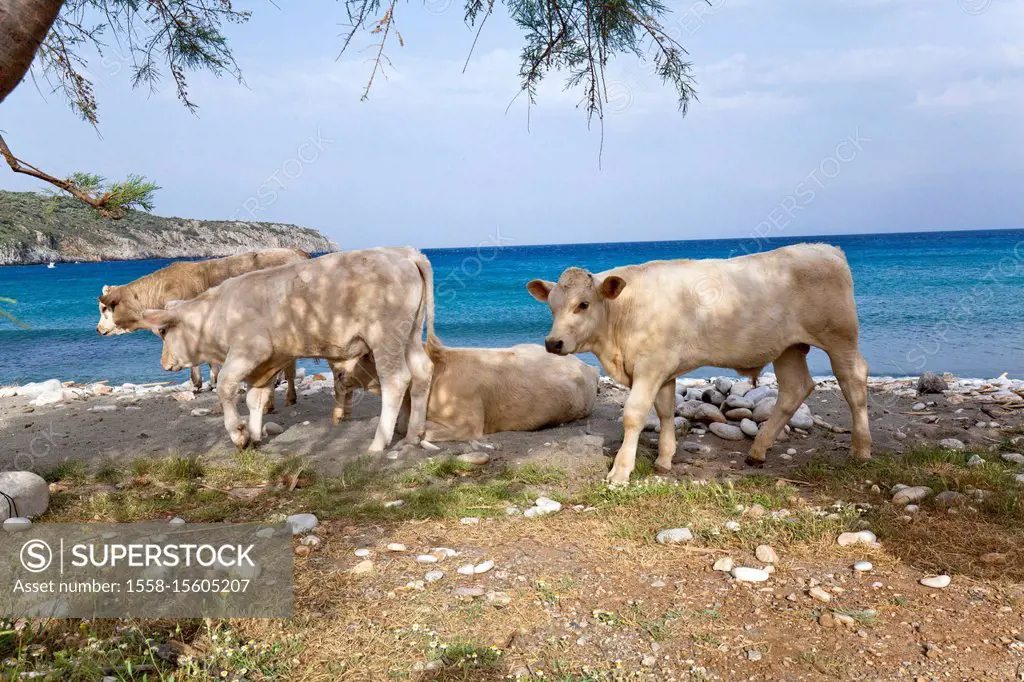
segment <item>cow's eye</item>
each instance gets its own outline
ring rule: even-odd
[[[580,302],[577,306],[574,313],[580,313],[586,311],[589,307],[589,302]]]
[[[166,327],[162,327],[158,329],[158,335],[162,338],[164,338],[166,333]]]

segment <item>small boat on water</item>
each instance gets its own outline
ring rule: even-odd
[[[50,262],[47,266],[48,269],[53,269],[56,267],[54,262]]]

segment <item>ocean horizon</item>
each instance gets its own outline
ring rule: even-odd
[[[539,245],[514,245],[497,238],[475,247],[422,249],[434,266],[438,333],[449,346],[503,347],[520,343],[542,343],[551,321],[549,310],[527,294],[525,283],[534,278],[556,279],[564,268],[575,265],[595,272],[626,264],[669,258],[717,258],[753,253],[799,242],[825,242],[844,249],[853,272],[863,352],[874,376],[915,376],[927,370],[969,378],[991,378],[1006,372],[1011,378],[1024,378],[1024,229],[945,232],[914,232],[788,237]],[[167,265],[171,260],[151,260],[0,267],[0,294],[19,301],[3,307],[31,327],[25,331],[0,318],[0,386],[55,378],[82,382],[106,379],[113,383],[187,380],[187,372],[168,373],[159,368],[160,339],[148,332],[102,338],[94,331],[98,316],[96,300],[104,284],[124,284]],[[814,375],[831,375],[826,354],[813,350],[808,360]],[[730,373],[721,368],[705,368],[687,376],[711,376]],[[302,366],[323,369],[327,366],[304,359]]]

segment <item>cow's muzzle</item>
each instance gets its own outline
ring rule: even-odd
[[[545,339],[545,349],[550,353],[561,355],[565,355],[564,344],[562,340],[549,337]]]

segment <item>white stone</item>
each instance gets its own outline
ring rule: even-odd
[[[542,510],[546,513],[553,513],[561,510],[562,506],[559,502],[546,497],[541,497],[536,499],[535,504],[536,507]]]
[[[389,543],[386,547],[387,551],[392,552],[407,552],[407,549],[406,545],[399,543]]]
[[[363,558],[371,556],[371,551],[365,548],[361,548],[354,551],[355,556]]]
[[[268,538],[273,537],[275,533],[275,529],[271,527],[265,527],[267,528],[262,528],[255,533],[256,537],[264,538]],[[156,541],[156,537],[154,535],[154,541]]]
[[[287,516],[285,523],[286,527],[291,531],[292,535],[299,535],[310,531],[318,526],[318,519],[314,514],[308,513],[303,513]]]
[[[731,520],[724,523],[723,526],[726,529],[732,531],[739,531],[741,527],[740,523],[734,520]]]
[[[426,573],[424,578],[427,583],[431,583],[436,582],[444,578],[445,574],[442,570],[434,570]]]
[[[482,574],[488,572],[494,568],[494,562],[490,560],[485,560],[487,561],[482,562],[474,567],[474,574]]]
[[[776,552],[770,545],[762,544],[757,547],[755,551],[755,556],[759,561],[770,564],[774,564],[779,562],[779,558]]]
[[[701,403],[697,409],[693,420],[711,423],[725,423],[727,420],[721,410],[715,405],[708,403]]]
[[[979,466],[985,464],[985,460],[980,456],[974,453],[967,462],[967,466]]]
[[[734,567],[730,574],[737,580],[744,582],[750,582],[754,583],[767,581],[771,575],[764,570],[746,567]]]
[[[690,542],[693,538],[692,531],[688,528],[671,528],[659,532],[656,537],[656,541],[660,544],[676,544]]]
[[[714,422],[710,424],[709,429],[715,435],[723,439],[733,441],[743,440],[745,436],[743,431],[739,427],[722,423]]]
[[[17,532],[25,530],[33,524],[30,519],[23,517],[11,517],[3,520],[3,530],[7,532]]]
[[[787,455],[793,456],[797,454],[797,450],[793,448],[789,448],[786,452]]]
[[[743,408],[751,410],[755,407],[754,402],[744,397],[732,395],[726,398],[725,406],[729,408]]]
[[[190,415],[196,417],[202,417],[211,415],[211,410],[207,408],[195,408],[191,410]]]
[[[733,396],[744,396],[751,391],[753,387],[749,381],[738,381],[734,383],[729,392]]]
[[[475,466],[482,466],[488,464],[490,457],[488,454],[480,452],[471,452],[458,455],[455,459],[462,463],[469,464]]]
[[[263,435],[268,436],[273,436],[280,435],[285,430],[282,426],[275,422],[271,421],[266,421],[263,427]]]
[[[919,510],[919,506],[915,504],[908,504],[905,508],[906,512],[911,514],[915,513]]]
[[[857,544],[861,544],[869,546],[874,545],[877,541],[877,537],[870,531],[865,530],[857,532],[846,532],[839,535],[836,542],[841,546],[849,546]]]
[[[50,379],[45,381],[36,383],[28,383],[16,389],[16,395],[36,398],[45,393],[51,393],[63,390],[63,386],[61,381],[57,379]]]
[[[715,380],[715,387],[720,393],[724,394],[728,394],[734,384],[733,380],[724,377],[720,377]]]
[[[464,517],[459,520],[462,525],[476,525],[480,523],[480,518],[476,517]]]
[[[167,524],[177,526],[186,524],[185,520],[179,517],[173,517]]]
[[[809,407],[805,403],[800,405],[788,424],[794,428],[809,430],[814,426],[813,416]]]
[[[872,570],[873,566],[871,562],[865,561],[859,561],[854,564],[853,567],[854,570],[860,572],[867,572]]]
[[[948,438],[939,441],[938,446],[948,449],[962,451],[966,448],[965,444],[960,440],[952,438]]]
[[[777,390],[765,386],[761,386],[752,389],[745,394],[744,397],[753,402],[755,405],[765,398],[777,396]]]
[[[714,571],[729,573],[731,572],[734,566],[734,561],[731,557],[723,557],[716,560],[713,566]]]
[[[457,568],[457,572],[461,575],[470,576],[475,574],[475,566],[472,564],[466,564]]]
[[[393,500],[384,503],[382,507],[389,508],[395,508],[403,506],[405,504],[404,500]]]
[[[919,503],[925,499],[933,492],[931,488],[924,486],[913,486],[901,490],[896,493],[892,499],[893,504],[903,506],[910,504]]]
[[[59,403],[64,400],[64,391],[62,390],[40,393],[37,397],[30,401],[29,405],[36,406],[41,406]]]
[[[766,397],[756,404],[752,418],[755,422],[760,423],[768,420],[776,404],[776,397]]]
[[[1024,463],[1024,455],[1017,453],[1004,453],[999,456],[1004,460],[1004,461],[1019,465]]]
[[[757,423],[747,417],[741,420],[739,427],[743,434],[749,437],[753,438],[757,436],[759,429]]]
[[[438,547],[431,550],[431,554],[437,556],[441,560],[459,555],[457,551],[451,548],[443,547]]]
[[[16,396],[18,393],[18,388],[15,386],[8,386],[0,388],[0,399],[8,398]]]
[[[12,516],[19,517],[33,517],[41,515],[47,510],[49,502],[49,492],[48,485],[44,479],[35,473],[26,471],[6,471],[0,473],[0,490],[14,500],[15,512]],[[0,521],[11,516],[8,500],[0,495]]]
[[[923,585],[931,588],[940,589],[948,587],[951,582],[951,577],[947,575],[935,575],[931,576],[927,576],[918,581]]]
[[[103,405],[97,405],[93,407],[88,409],[88,411],[93,412],[113,412],[118,410],[117,405],[111,404],[107,404]]]
[[[357,576],[372,574],[374,570],[374,565],[372,561],[367,559],[357,563],[354,567],[349,570],[349,574]]]
[[[832,595],[820,587],[816,586],[810,588],[808,592],[809,596],[816,600],[827,603],[831,601]]]

